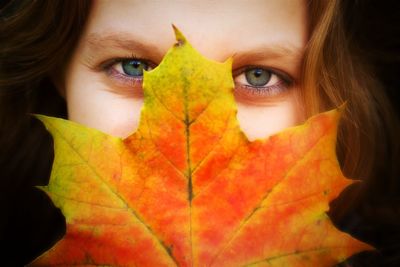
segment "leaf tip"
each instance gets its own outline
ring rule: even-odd
[[[230,57],[226,60],[225,60],[224,64],[230,67],[231,70],[233,63],[233,59],[234,58]]]
[[[33,114],[31,115],[37,119],[41,120],[42,121],[46,119],[46,116],[45,115],[37,114]]]
[[[173,24],[172,25],[175,35],[175,39],[176,37],[177,43],[176,42],[175,46],[181,46],[187,42],[186,38],[185,37],[177,27]]]
[[[33,114],[34,118],[38,119],[46,128],[48,131],[49,129],[49,125],[51,121],[52,118],[48,116],[39,114]]]

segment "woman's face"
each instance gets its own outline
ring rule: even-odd
[[[215,1],[209,0],[189,1],[177,0],[159,1],[124,0],[114,1],[96,0],[94,4],[85,30],[66,70],[63,89],[67,102],[69,119],[116,136],[126,137],[138,127],[143,97],[141,85],[143,68],[149,70],[158,65],[167,51],[175,42],[171,24],[176,25],[196,49],[208,58],[223,62],[229,57],[233,57],[233,76],[236,86],[234,91],[238,107],[238,118],[241,128],[250,139],[265,137],[285,128],[299,123],[303,118],[301,105],[298,101],[298,85],[303,51],[307,38],[307,23],[306,4],[301,0],[223,0]]]

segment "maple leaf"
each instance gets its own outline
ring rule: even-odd
[[[54,137],[55,157],[49,185],[42,187],[65,215],[67,226],[66,236],[47,252],[34,261],[31,265],[68,265],[157,266],[331,266],[360,251],[372,248],[335,228],[326,214],[331,200],[353,181],[345,178],[341,172],[335,153],[336,134],[340,111],[334,110],[310,118],[304,125],[291,128],[263,140],[249,141],[240,129],[236,117],[237,110],[232,91],[234,86],[231,71],[231,60],[221,63],[208,60],[194,50],[181,33],[174,29],[178,42],[168,53],[157,68],[144,74],[144,105],[138,130],[126,139],[116,138],[70,121],[42,116],[38,116]]]

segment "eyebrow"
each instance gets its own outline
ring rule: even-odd
[[[164,55],[164,54],[158,47],[151,43],[146,42],[135,37],[131,33],[123,32],[95,32],[89,34],[86,40],[91,50],[95,51],[109,49],[111,47],[145,55],[156,62],[160,62]],[[272,60],[283,59],[299,61],[302,60],[304,50],[293,45],[277,43],[278,44],[268,44],[262,45],[242,51],[238,50],[231,55],[234,65],[241,65],[242,63],[268,59]]]
[[[253,61],[267,59],[275,60],[278,59],[283,59],[299,61],[302,59],[304,50],[295,46],[291,45],[273,44],[269,44],[267,45],[263,45],[255,47],[250,50],[242,51],[238,51],[232,55],[233,60],[234,64],[239,64],[245,61]]]
[[[150,56],[153,59],[162,59],[163,55],[162,51],[156,46],[152,44],[145,42],[142,40],[139,41],[138,38],[133,37],[132,34],[124,32],[96,32],[89,34],[86,40],[89,46],[92,50],[105,49],[109,49],[112,47],[123,50],[135,52],[139,52],[142,54]]]

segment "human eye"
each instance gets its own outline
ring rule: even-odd
[[[289,75],[277,70],[273,70],[265,67],[253,66],[242,68],[234,72],[235,91],[235,96],[239,101],[252,104],[261,104],[268,103],[277,99],[281,99],[290,89],[293,83],[293,79]]]
[[[144,70],[148,71],[152,68],[148,65],[150,64],[144,60],[136,59],[124,59],[119,62],[115,64],[113,69],[119,73],[127,77],[134,78],[140,78],[143,76],[143,72]]]
[[[103,63],[101,67],[113,84],[117,87],[124,87],[128,90],[136,91],[136,93],[142,93],[143,75],[144,71],[148,71],[152,70],[156,65],[148,60],[132,57],[130,58],[118,58],[109,60]]]

